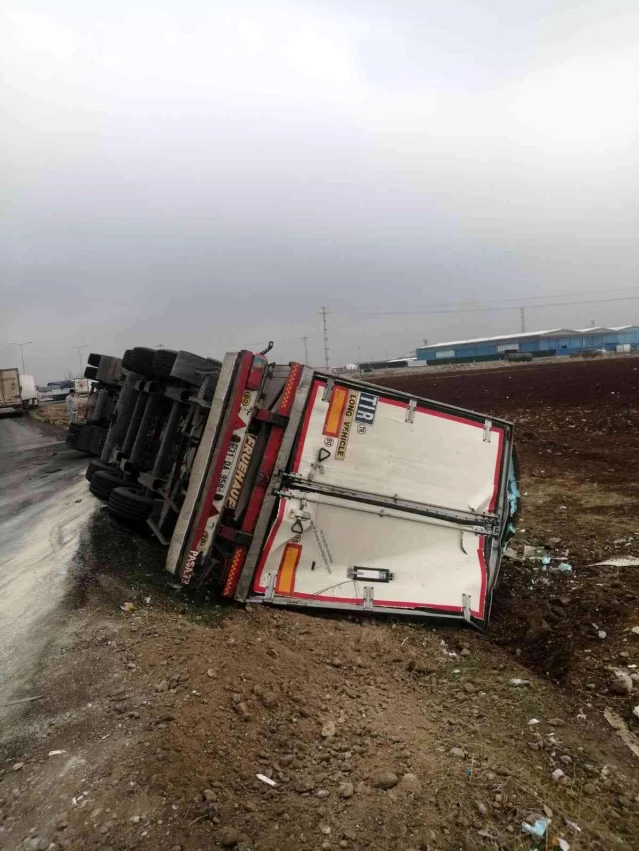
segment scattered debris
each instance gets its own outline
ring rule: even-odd
[[[28,702],[44,699],[44,695],[35,695],[37,696],[32,696],[18,699],[7,702],[3,704],[3,707],[7,707],[23,703]]]
[[[624,720],[618,714],[607,708],[604,712],[604,717],[613,728],[635,756],[639,758],[639,740],[628,728]]]
[[[529,680],[518,678],[513,678],[509,680],[509,685],[516,687],[527,687],[531,685],[531,681]]]
[[[131,613],[136,610],[135,609],[135,605],[131,602],[125,602],[124,604],[120,606],[120,608],[123,612],[127,613]]]
[[[263,774],[258,773],[256,776],[259,780],[268,785],[274,787],[277,785],[275,781]]]
[[[532,824],[526,821],[522,822],[521,828],[522,832],[538,838],[542,838],[545,835],[547,828],[551,823],[551,819],[543,817],[544,818],[537,818]]]
[[[589,566],[596,567],[602,567],[606,566],[615,567],[639,567],[639,558],[623,557],[618,558],[613,558],[598,562]]]

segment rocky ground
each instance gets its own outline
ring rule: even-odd
[[[494,387],[495,370],[436,379],[440,386],[412,385],[405,389],[511,417],[517,421],[524,504],[520,527],[504,569],[488,635],[386,620],[328,618],[256,607],[245,610],[187,597],[161,576],[162,552],[150,541],[123,530],[99,507],[79,544],[65,603],[66,624],[42,658],[27,695],[38,699],[6,708],[0,780],[0,849],[217,849],[453,849],[631,849],[639,847],[639,759],[607,719],[637,731],[639,628],[639,567],[589,567],[609,555],[639,556],[637,359],[619,359],[623,373],[573,372],[580,364],[566,363],[567,373],[504,372]],[[524,547],[544,546],[550,564],[524,559]],[[508,385],[507,374],[517,374],[516,391]],[[570,573],[551,569],[568,562]],[[607,368],[600,360],[583,367]]]

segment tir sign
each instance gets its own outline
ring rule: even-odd
[[[372,425],[374,421],[379,396],[363,392],[360,395],[355,416],[355,420],[362,423]]]

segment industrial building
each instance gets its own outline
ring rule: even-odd
[[[536,358],[576,354],[598,350],[614,352],[626,352],[639,349],[639,325],[628,325],[608,328],[600,327],[591,327],[583,329],[556,329],[448,342],[428,345],[417,349],[417,362],[435,365],[503,359],[508,353],[527,353]]]

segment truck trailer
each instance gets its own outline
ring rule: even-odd
[[[119,433],[110,430],[101,459],[88,469],[92,489],[120,519],[145,523],[168,549],[165,568],[185,586],[216,585],[225,599],[274,605],[462,620],[481,628],[487,626],[502,553],[514,530],[519,501],[511,422],[292,363],[285,365],[270,364],[265,354],[242,351],[227,354],[217,370],[202,371],[200,388],[176,380],[162,391],[152,377],[127,377],[132,395],[115,407]],[[155,414],[143,422],[151,404]]]
[[[23,409],[23,401],[21,391],[19,370],[15,368],[0,369],[0,413],[22,413]]]

